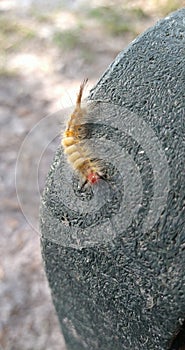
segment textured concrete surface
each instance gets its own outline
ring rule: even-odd
[[[184,271],[185,255],[185,223],[184,204],[185,184],[184,175],[185,159],[184,141],[185,115],[184,102],[185,80],[185,10],[181,10],[164,19],[131,43],[129,47],[118,56],[91,92],[89,98],[88,116],[86,126],[86,141],[95,157],[102,159],[108,180],[102,180],[93,188],[88,188],[81,192],[78,188],[79,180],[69,167],[61,149],[58,150],[48,176],[42,201],[41,214],[42,250],[47,274],[55,305],[65,338],[69,350],[91,349],[96,350],[128,349],[141,350],[168,349],[170,341],[183,322],[185,315],[185,275]]]

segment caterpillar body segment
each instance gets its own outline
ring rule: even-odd
[[[88,80],[85,79],[80,86],[79,92],[77,96],[76,105],[74,110],[70,116],[67,126],[62,138],[62,145],[64,149],[64,153],[65,153],[69,162],[75,171],[76,171],[80,174],[84,181],[83,187],[87,183],[91,184],[95,184],[103,175],[100,162],[98,160],[94,160],[92,156],[91,157],[91,152],[87,149],[85,140],[82,141],[83,137],[84,129],[82,125],[87,113],[86,108],[81,106],[81,102],[84,88]]]

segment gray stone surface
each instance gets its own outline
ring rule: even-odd
[[[69,167],[61,149],[58,149],[49,173],[42,200],[41,213],[42,250],[48,279],[52,291],[53,299],[67,344],[69,350],[115,350],[128,349],[141,350],[168,349],[170,341],[181,325],[185,316],[185,275],[184,271],[185,255],[185,175],[185,102],[185,8],[161,21],[131,43],[129,47],[121,53],[107,70],[89,96],[86,141],[96,157],[102,159],[109,180],[102,180],[92,188],[88,188],[81,193],[78,189],[79,180]]]

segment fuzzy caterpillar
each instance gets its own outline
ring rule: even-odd
[[[83,186],[89,183],[90,185],[97,183],[98,180],[103,177],[101,166],[99,161],[94,159],[90,156],[91,152],[87,150],[83,141],[81,140],[83,135],[83,128],[81,128],[82,123],[86,115],[86,109],[81,107],[81,102],[84,88],[88,80],[89,79],[85,79],[80,86],[79,92],[77,96],[76,105],[74,110],[70,116],[66,129],[62,137],[61,143],[64,149],[64,153],[66,154],[69,164],[70,163],[74,170],[78,172],[84,181]]]

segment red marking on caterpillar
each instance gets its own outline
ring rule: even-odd
[[[81,102],[84,88],[87,83],[88,79],[85,79],[80,86],[79,92],[77,96],[76,105],[74,110],[70,116],[68,122],[67,127],[62,137],[61,143],[63,147],[69,163],[70,163],[74,170],[78,172],[81,176],[83,178],[84,182],[83,186],[88,183],[92,185],[98,182],[99,179],[102,178],[102,171],[100,163],[98,160],[94,160],[94,157],[91,156],[91,152],[87,149],[84,140],[82,142],[83,134],[83,129],[81,126],[87,114],[86,108],[81,106]]]

